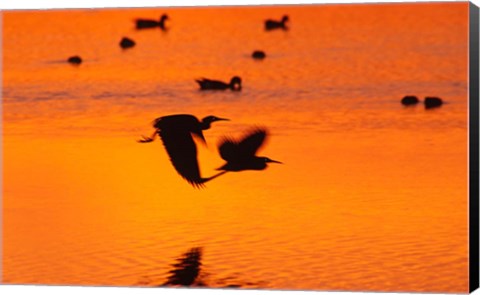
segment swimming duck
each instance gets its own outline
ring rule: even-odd
[[[266,55],[264,51],[257,50],[252,53],[252,57],[255,59],[263,59],[267,56]]]
[[[278,21],[269,19],[265,21],[265,28],[266,30],[281,29],[287,30],[288,28],[287,26],[286,28],[286,23],[289,19],[288,15],[284,15],[281,20],[282,21]]]
[[[402,97],[401,103],[406,106],[408,106],[415,105],[419,103],[419,100],[417,96],[409,95],[408,95],[403,98]]]
[[[424,104],[426,109],[430,109],[439,107],[443,104],[443,100],[441,98],[437,97],[425,97]]]
[[[167,14],[163,14],[160,18],[160,20],[159,21],[148,19],[136,19],[135,21],[136,25],[136,29],[145,29],[158,27],[163,30],[167,29],[166,28],[165,25],[165,21],[169,19],[169,18]]]
[[[240,91],[242,87],[241,84],[241,78],[237,76],[233,76],[230,82],[231,83],[227,83],[220,81],[203,78],[195,81],[200,85],[200,90],[223,90],[230,89],[233,91]]]
[[[69,57],[67,61],[71,64],[78,65],[82,63],[82,60],[80,56],[73,56]]]
[[[125,49],[130,48],[135,46],[136,44],[132,39],[125,37],[123,38],[122,39],[119,44],[121,48]]]

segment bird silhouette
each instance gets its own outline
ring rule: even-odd
[[[266,157],[259,157],[255,154],[264,143],[267,137],[267,130],[263,128],[257,128],[248,133],[240,141],[235,141],[229,138],[225,138],[219,143],[218,147],[221,158],[228,162],[216,169],[226,172],[230,171],[235,172],[246,170],[263,170],[267,168],[267,163],[282,163]]]
[[[216,175],[206,178],[201,177],[197,156],[197,148],[192,136],[198,137],[204,144],[207,144],[202,131],[209,129],[212,123],[218,121],[227,121],[230,119],[221,118],[214,116],[207,116],[200,121],[194,116],[186,114],[179,114],[160,117],[154,120],[153,125],[155,131],[150,138],[145,136],[137,142],[144,143],[152,142],[158,134],[160,137],[172,164],[178,173],[189,183],[193,186],[198,188],[204,186],[204,183],[224,173],[217,173]]]
[[[150,19],[137,19],[135,20],[136,28],[137,30],[144,29],[154,28],[157,27],[163,30],[164,30],[166,29],[165,25],[165,21],[169,19],[169,18],[167,14],[163,14],[160,18],[160,20],[158,21]]]
[[[419,103],[419,100],[417,96],[410,95],[406,95],[408,96],[403,97],[401,101],[402,104],[406,106],[410,106],[415,105]]]
[[[127,37],[123,37],[119,43],[119,45],[122,49],[126,49],[134,47],[137,44],[133,40]]]
[[[284,15],[280,21],[273,20],[269,19],[265,21],[265,30],[269,30],[280,29],[286,30],[289,28],[286,26],[286,22],[290,20],[289,19],[288,15]]]
[[[424,103],[425,107],[425,109],[430,109],[437,108],[441,106],[442,106],[443,102],[444,101],[440,98],[436,97],[425,97]]]
[[[257,50],[252,53],[252,57],[255,59],[264,59],[266,56],[265,52],[260,50]]]
[[[201,90],[223,90],[230,89],[234,91],[240,91],[242,87],[241,82],[242,84],[242,81],[240,77],[236,76],[233,76],[229,84],[221,81],[213,80],[203,78],[195,81],[199,84]]]
[[[82,60],[80,56],[72,56],[70,57],[69,57],[67,61],[71,64],[76,65],[80,65],[82,62]]]

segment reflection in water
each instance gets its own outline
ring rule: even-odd
[[[171,265],[172,269],[168,271],[169,275],[166,281],[160,286],[183,286],[206,287],[229,288],[239,288],[243,287],[254,288],[264,287],[266,286],[264,281],[254,282],[240,282],[237,276],[230,276],[217,279],[212,278],[216,275],[206,272],[204,269],[202,261],[203,257],[203,247],[193,247],[176,259],[177,262]],[[148,277],[144,277],[144,279],[141,284],[148,285],[152,282]]]
[[[177,259],[178,262],[172,265],[173,269],[169,271],[170,275],[167,280],[162,286],[206,286],[201,280],[197,280],[199,277],[201,270],[202,248],[199,247],[191,248],[191,249],[185,253],[181,257]]]

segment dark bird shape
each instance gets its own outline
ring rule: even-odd
[[[211,177],[205,178],[201,177],[197,156],[197,148],[192,136],[198,137],[204,144],[207,144],[202,131],[209,129],[212,123],[218,121],[228,121],[228,119],[211,116],[207,116],[200,121],[194,116],[186,114],[179,114],[160,117],[154,120],[153,126],[156,130],[151,137],[144,137],[137,142],[143,143],[152,142],[158,133],[168,154],[171,162],[178,173],[188,182],[195,187],[203,187],[204,183],[224,173],[219,173]]]
[[[70,57],[69,57],[67,61],[71,64],[76,65],[78,65],[82,63],[82,60],[80,56],[72,56]]]
[[[242,87],[241,82],[242,84],[242,81],[240,77],[236,76],[233,76],[229,84],[221,81],[213,80],[212,80],[204,78],[198,80],[194,80],[200,85],[200,90],[223,90],[230,89],[233,91],[240,91]]]
[[[144,29],[155,28],[157,27],[163,30],[167,29],[166,28],[165,25],[165,21],[169,19],[168,15],[167,14],[163,14],[158,21],[150,19],[135,19],[136,29],[139,29],[137,30]]]
[[[169,275],[166,282],[161,286],[190,286],[194,285],[199,286],[205,285],[199,281],[201,271],[202,261],[202,248],[195,247],[184,253],[182,257],[178,258],[176,263],[171,266],[174,268],[169,271]]]
[[[430,109],[440,107],[443,103],[442,99],[437,97],[425,97],[424,104],[426,109]]]
[[[406,106],[408,106],[415,105],[419,103],[419,101],[418,97],[409,95],[402,98],[401,103]]]
[[[125,49],[134,47],[136,44],[132,39],[125,37],[123,38],[122,38],[119,44],[121,48]]]
[[[286,30],[289,28],[286,26],[286,22],[290,20],[289,19],[288,15],[284,15],[280,21],[269,19],[265,21],[265,30],[269,30],[280,29]]]
[[[235,141],[229,138],[224,138],[220,143],[218,147],[221,158],[227,162],[216,170],[230,171],[234,171],[236,172],[246,170],[263,170],[267,168],[267,163],[282,163],[266,157],[260,157],[256,156],[256,153],[260,147],[264,144],[267,134],[266,129],[260,128],[252,131],[245,136],[239,141]]]
[[[252,53],[252,57],[255,59],[263,59],[267,56],[266,55],[264,51],[257,50]]]

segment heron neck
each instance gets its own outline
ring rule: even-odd
[[[210,128],[210,122],[204,122],[202,121],[201,125],[201,129],[204,130],[206,130]]]

